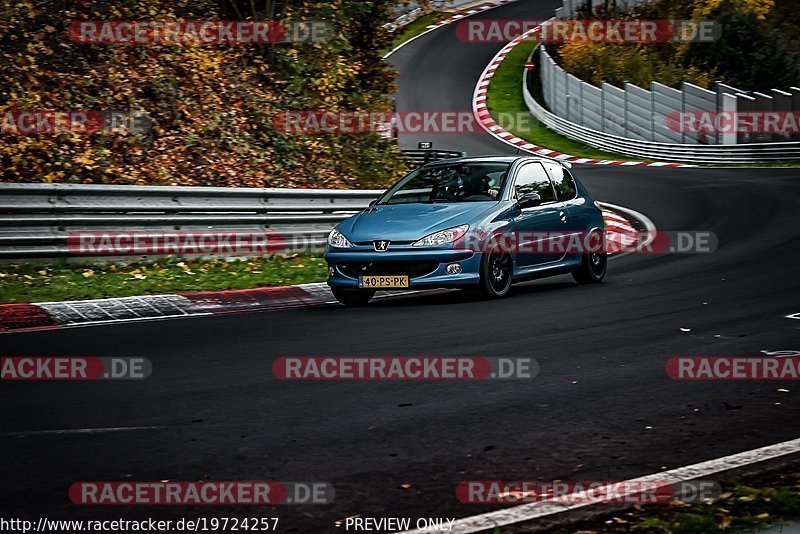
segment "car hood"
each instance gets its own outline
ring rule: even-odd
[[[437,231],[465,224],[471,224],[475,218],[497,206],[497,202],[464,202],[460,203],[377,205],[342,222],[338,228],[351,242],[370,242],[377,239],[385,239],[395,241],[415,241]]]

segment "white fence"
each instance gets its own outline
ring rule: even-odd
[[[606,83],[598,88],[568,73],[555,62],[544,46],[539,46],[538,63],[544,102],[553,113],[578,125],[600,132],[642,141],[696,145],[764,143],[779,143],[800,140],[797,135],[761,134],[724,134],[682,131],[677,120],[682,112],[710,112],[712,117],[719,113],[754,112],[790,111],[800,109],[800,88],[791,87],[788,91],[772,90],[771,96],[755,92],[749,93],[717,82],[714,92],[683,81],[680,91],[652,81],[648,90],[627,82],[622,89]],[[670,114],[675,122],[670,126]]]
[[[663,139],[676,134],[664,126],[647,130],[647,121],[654,125],[657,117],[671,113],[670,104],[677,102],[677,91],[658,85],[652,92],[628,84],[624,90],[604,83],[601,90],[574,78],[571,82],[568,74],[555,81],[551,80],[551,96],[556,91],[567,91],[567,87],[578,87],[588,95],[589,106],[583,107],[583,99],[578,97],[576,104],[572,98],[557,99],[555,104],[549,110],[532,97],[533,72],[543,72],[542,67],[523,76],[522,90],[527,107],[533,115],[546,126],[564,136],[597,148],[637,158],[700,163],[725,164],[739,164],[800,159],[800,142],[790,142],[723,144],[678,143],[647,140],[647,135],[654,135],[660,129],[658,138]],[[651,99],[654,92],[664,95],[667,99],[657,99],[658,105],[651,105],[650,114],[640,114],[646,107],[646,94],[650,93]],[[699,99],[690,100],[690,106],[697,106]],[[730,103],[729,95],[725,95],[725,103]],[[542,93],[549,91],[542,85]],[[600,95],[598,108],[598,90]]]
[[[586,0],[562,0],[562,7],[555,9],[555,17],[559,19],[564,18],[571,18],[575,16],[579,10],[584,8],[587,4]],[[616,0],[615,4],[618,11],[624,11],[646,3],[651,0]],[[592,0],[592,4],[593,8],[599,6],[604,5],[605,0]]]

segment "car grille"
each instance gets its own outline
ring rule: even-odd
[[[338,269],[345,275],[354,278],[367,275],[408,275],[411,279],[429,274],[433,272],[438,268],[439,262],[435,261],[375,261],[373,262],[349,262],[337,264]]]

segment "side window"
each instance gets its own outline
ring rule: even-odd
[[[550,173],[560,202],[575,199],[577,192],[574,180],[567,169],[560,165],[552,163],[544,163]]]
[[[555,201],[555,195],[551,184],[546,172],[540,163],[530,163],[522,167],[518,172],[514,186],[514,198],[518,199],[525,194],[530,193],[539,193],[543,203]]]

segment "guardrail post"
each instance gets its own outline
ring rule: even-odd
[[[771,94],[773,106],[773,111],[779,112],[784,114],[792,111],[792,93],[787,92],[776,89],[772,89]],[[774,136],[774,140],[778,142],[791,141],[791,136],[784,133],[785,134],[776,133]],[[778,121],[782,123],[784,119],[781,117]]]
[[[790,91],[792,95],[792,100],[791,109],[796,113],[800,112],[800,87],[791,87]],[[792,141],[800,141],[800,131],[791,136]]]
[[[600,129],[601,133],[606,131],[605,122],[605,102],[604,93],[601,86],[600,99]]]
[[[650,134],[649,138],[650,142],[655,141],[655,103],[656,95],[652,89],[652,85],[651,83],[650,94]]]
[[[686,96],[685,89],[683,86],[681,89],[681,107],[680,111],[685,114],[686,110]],[[681,143],[684,144],[686,143],[686,132],[681,127]]]
[[[756,101],[754,97],[746,94],[739,93],[735,95],[737,98],[737,111],[743,112],[745,113],[754,111],[756,108]],[[752,134],[748,132],[737,132],[737,143],[742,143],[746,144],[753,143]],[[737,124],[743,122],[750,124],[753,119],[747,119],[743,121],[737,119]]]
[[[628,92],[624,90],[623,95],[623,111],[622,115],[623,123],[623,136],[628,138],[628,124],[627,120],[628,112]],[[629,82],[627,80],[623,82],[623,90]]]
[[[773,111],[773,99],[771,96],[755,91],[751,94],[755,99],[756,111],[761,113],[761,118],[760,122],[763,129],[763,117],[765,116],[765,112]],[[759,142],[776,141],[776,136],[772,134],[768,134],[764,133],[755,133],[755,139]]]
[[[738,100],[736,96],[730,94],[724,93],[720,95],[720,112],[730,117],[735,119],[738,106]],[[733,145],[737,144],[737,137],[736,128],[734,127],[728,132],[722,132],[719,137],[720,137],[719,142],[723,145]]]

